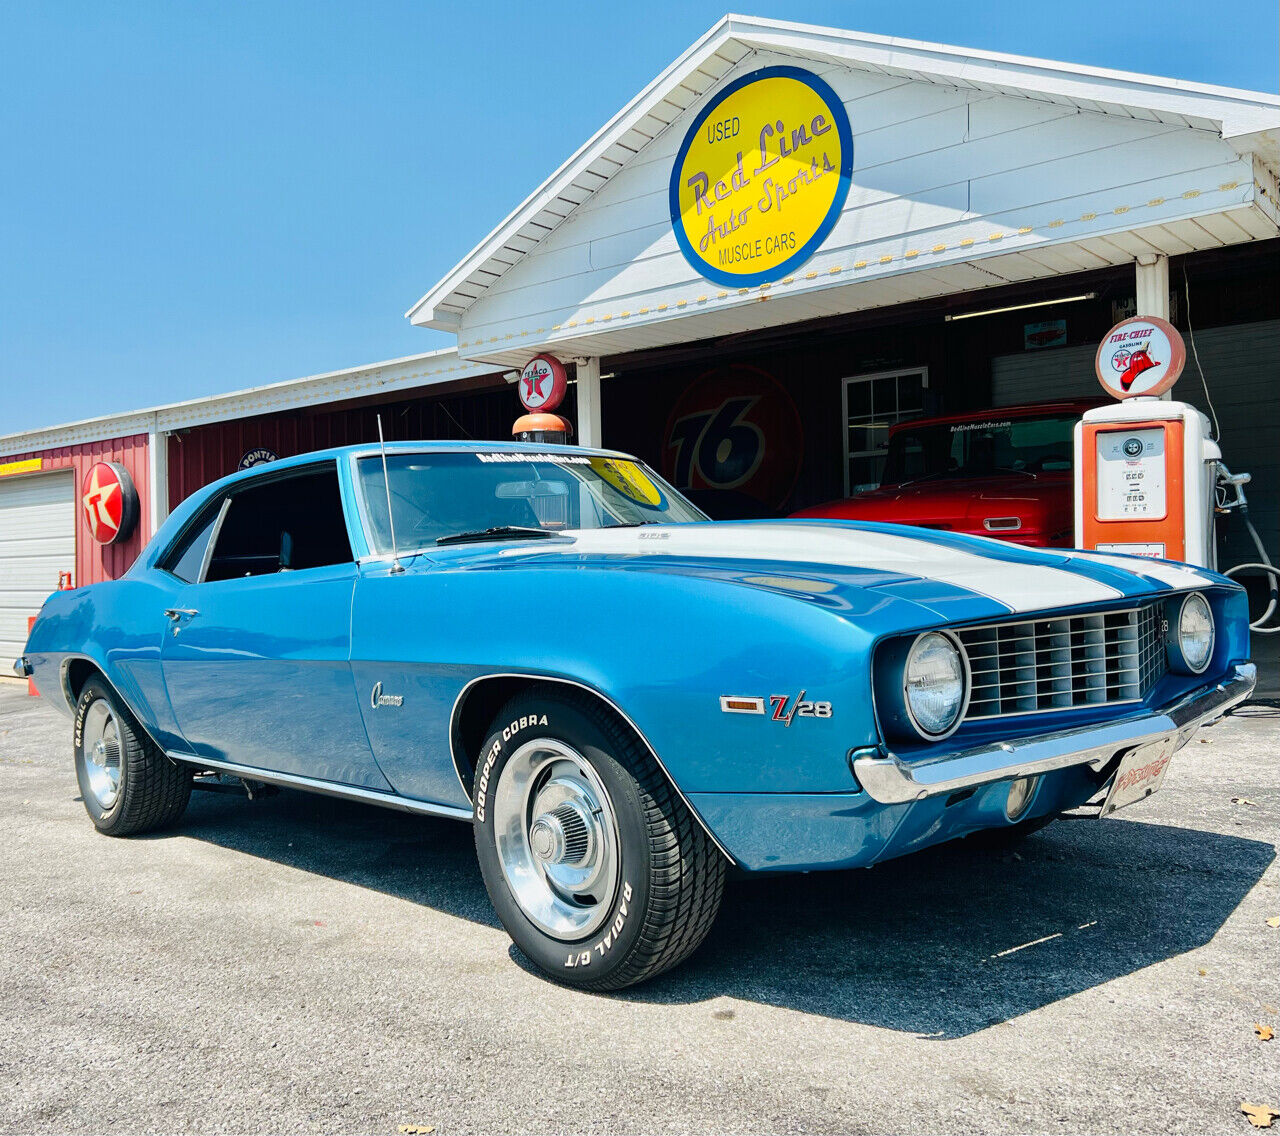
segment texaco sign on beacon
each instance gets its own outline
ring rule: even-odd
[[[537,355],[525,366],[518,382],[518,391],[521,402],[530,412],[550,412],[560,405],[567,391],[567,372],[558,359],[549,355]]]

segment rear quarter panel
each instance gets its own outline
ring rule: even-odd
[[[160,656],[165,608],[172,604],[178,583],[158,572],[149,573],[53,594],[43,607],[32,630],[25,653],[33,668],[36,684],[48,702],[64,714],[72,713],[64,682],[68,666],[74,658],[88,659],[101,671],[155,740],[164,747],[183,749],[169,705],[160,666]]]

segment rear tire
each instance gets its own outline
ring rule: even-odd
[[[127,836],[154,830],[176,821],[186,809],[191,791],[191,770],[170,760],[151,740],[107,683],[96,677],[87,680],[77,704],[74,732],[75,768],[83,802],[97,830],[111,836]]]
[[[632,729],[595,701],[575,694],[534,692],[514,697],[497,715],[482,749],[473,791],[476,849],[484,881],[495,910],[517,946],[542,972],[562,984],[594,991],[616,990],[649,979],[683,961],[701,944],[716,917],[723,892],[726,861]]]

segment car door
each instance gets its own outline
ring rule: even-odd
[[[191,753],[207,759],[376,789],[390,788],[373,758],[357,702],[350,666],[350,620],[356,569],[342,510],[335,464],[331,462],[271,473],[235,485],[221,501],[212,502],[213,528],[198,571],[176,597],[162,651],[162,667],[171,707]]]

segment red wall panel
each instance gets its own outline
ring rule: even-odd
[[[150,495],[148,449],[148,436],[144,434],[46,450],[0,456],[0,463],[35,458],[43,459],[43,471],[71,468],[76,474],[76,563],[67,567],[74,570],[73,583],[76,587],[119,577],[129,568],[149,538]],[[110,545],[99,545],[92,538],[79,503],[85,474],[98,461],[117,461],[129,471],[138,492],[140,511],[139,523],[130,537]],[[50,582],[51,591],[58,581],[54,580]]]

